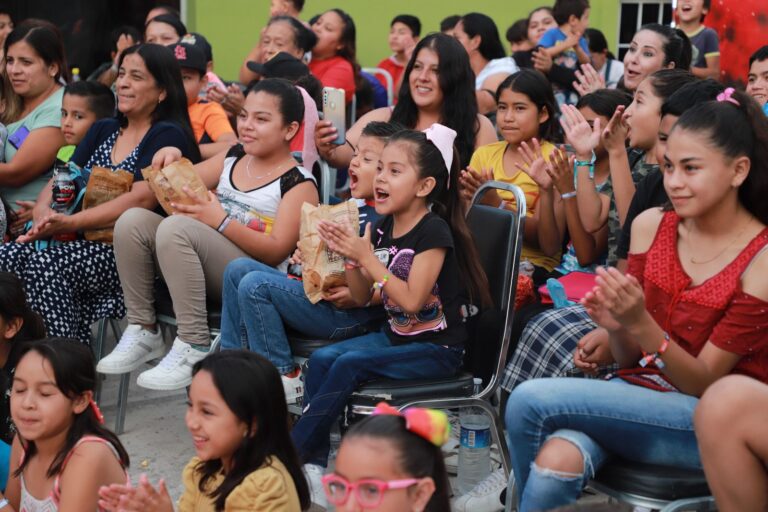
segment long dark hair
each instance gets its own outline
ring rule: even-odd
[[[70,76],[61,35],[55,25],[43,20],[27,20],[16,27],[7,37],[4,44],[4,56],[7,57],[9,48],[18,42],[23,41],[30,45],[47,66],[56,65],[58,70],[54,78],[56,82],[62,77],[65,81],[69,81]]]
[[[738,190],[739,200],[747,210],[764,224],[768,224],[768,203],[765,199],[768,195],[768,119],[755,100],[742,91],[735,91],[732,96],[738,105],[728,101],[709,101],[693,106],[682,114],[671,132],[679,129],[700,133],[706,136],[709,142],[730,159],[746,156],[750,159],[751,166],[747,177]]]
[[[460,185],[458,179],[460,171],[457,151],[454,149],[452,168],[448,170],[442,155],[438,148],[426,138],[425,133],[414,130],[402,130],[391,137],[387,144],[405,142],[409,144],[412,160],[416,165],[420,179],[431,177],[436,181],[435,186],[426,199],[427,203],[432,205],[431,211],[437,214],[449,224],[455,242],[453,251],[456,256],[461,274],[467,278],[469,298],[471,302],[486,306],[492,304],[487,278],[481,264],[471,232],[467,224],[461,207],[459,193]]]
[[[690,68],[692,59],[692,46],[690,40],[682,30],[663,25],[656,23],[652,23],[641,26],[638,31],[647,30],[654,32],[661,36],[664,40],[662,47],[665,56],[663,63],[665,67],[674,62],[675,68],[688,70]]]
[[[20,362],[29,352],[36,352],[48,362],[53,370],[56,386],[65,396],[72,400],[87,392],[95,392],[97,380],[94,357],[89,347],[74,339],[62,338],[47,338],[47,339],[31,342],[23,347],[19,357]],[[64,445],[53,460],[46,473],[49,478],[61,473],[65,459],[80,439],[86,436],[96,436],[104,439],[112,445],[116,451],[120,462],[126,469],[129,465],[129,457],[118,437],[102,425],[92,406],[88,406],[83,412],[75,415],[67,433]],[[23,461],[13,475],[19,477],[37,451],[35,443],[24,439],[19,435],[25,449],[26,455]]]
[[[548,119],[539,125],[539,139],[551,142],[560,142],[562,138],[558,121],[559,110],[553,92],[551,84],[544,74],[537,70],[530,68],[525,68],[507,77],[498,87],[496,93],[497,104],[502,92],[507,89],[527,96],[536,106],[539,112],[545,109],[549,115]]]
[[[391,115],[391,120],[409,128],[416,128],[419,113],[410,91],[409,78],[420,51],[425,47],[433,51],[438,55],[438,80],[443,96],[440,115],[440,122],[458,133],[455,143],[459,156],[460,167],[464,168],[468,165],[475,148],[475,139],[480,127],[478,120],[478,108],[475,93],[475,81],[466,50],[454,38],[441,33],[433,33],[420,40],[416,46],[404,72],[397,103]]]
[[[482,38],[478,50],[483,57],[488,60],[498,59],[506,56],[505,51],[500,39],[497,27],[493,19],[483,13],[473,12],[462,16],[461,20],[464,32],[468,35],[470,39],[478,35]]]
[[[270,458],[276,458],[285,466],[292,478],[303,511],[310,507],[309,487],[302,471],[298,455],[289,434],[289,419],[281,377],[276,368],[264,357],[252,352],[240,350],[229,350],[212,354],[195,364],[192,371],[193,376],[202,371],[208,372],[227,406],[238,419],[247,425],[256,425],[253,435],[246,436],[232,457],[232,466],[219,486],[207,495],[215,500],[216,510],[223,510],[227,497],[249,474],[270,463]],[[201,475],[199,486],[201,492],[208,493],[208,483],[219,475],[222,469],[221,459],[200,461],[195,470]]]
[[[627,106],[632,102],[632,98],[627,92],[617,89],[600,89],[596,91],[585,95],[580,98],[576,105],[576,109],[589,108],[598,115],[610,119],[619,105]]]
[[[12,341],[24,341],[41,339],[45,337],[45,327],[41,317],[29,307],[21,280],[15,274],[7,272],[0,272],[0,317],[7,323],[17,318],[22,319],[23,325],[14,337]]]
[[[344,440],[359,437],[367,437],[387,440],[393,444],[399,455],[400,467],[405,474],[414,478],[420,478],[431,477],[435,484],[435,491],[426,506],[425,512],[442,512],[451,510],[450,501],[450,486],[442,453],[440,448],[422,437],[407,430],[405,426],[405,419],[399,416],[391,415],[376,415],[368,417],[352,426],[344,436]]]
[[[160,102],[152,113],[152,124],[162,121],[174,122],[180,126],[187,137],[190,151],[195,162],[200,160],[199,150],[191,126],[188,110],[186,94],[183,85],[179,63],[170,48],[161,45],[141,43],[128,48],[122,52],[118,64],[119,69],[127,55],[136,54],[141,57],[148,71],[156,81],[157,87],[166,91],[166,98]],[[128,121],[124,114],[117,109],[117,117],[121,127],[127,126]]]

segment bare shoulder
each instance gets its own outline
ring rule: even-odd
[[[665,213],[661,208],[655,207],[641,213],[633,220],[631,232],[630,251],[633,254],[642,254],[648,251],[653,241],[662,219]]]
[[[768,249],[765,249],[758,253],[742,276],[741,280],[744,292],[764,301],[768,301]]]

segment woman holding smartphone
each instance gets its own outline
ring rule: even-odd
[[[427,36],[418,43],[404,72],[398,102],[394,108],[386,107],[374,110],[361,117],[346,133],[346,142],[339,136],[341,127],[328,120],[318,122],[315,131],[315,141],[321,156],[335,168],[348,167],[363,128],[371,121],[397,122],[410,129],[423,130],[437,122],[449,127],[458,133],[455,143],[460,157],[461,169],[468,165],[475,147],[497,141],[495,130],[487,118],[478,113],[474,78],[466,51],[454,38],[440,33]]]
[[[61,77],[67,78],[68,70],[60,37],[53,26],[43,22],[21,24],[8,35],[4,45],[5,59],[5,74],[11,87],[5,90],[10,93],[5,99],[5,109],[1,119],[7,126],[9,136],[5,144],[5,162],[0,164],[0,192],[12,207],[19,207],[20,218],[16,221],[16,225],[22,224],[31,217],[32,203],[51,177],[50,171],[58,151],[64,143],[60,130],[61,108],[63,89],[60,82]]]

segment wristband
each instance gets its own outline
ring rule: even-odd
[[[571,198],[576,197],[577,194],[576,191],[572,191],[560,195],[562,199],[567,199]]]
[[[574,162],[574,175],[578,174],[577,167],[587,167],[589,174],[589,179],[594,179],[594,165],[596,161],[596,155],[594,151],[592,151],[592,155],[590,160],[586,161],[576,159]]]
[[[639,365],[644,368],[650,363],[654,363],[657,368],[661,370],[665,367],[665,363],[660,358],[667,350],[670,343],[670,339],[668,333],[664,332],[664,339],[661,345],[657,351],[650,354],[643,352],[644,356],[639,360]]]
[[[217,230],[219,233],[223,233],[224,231],[228,226],[232,219],[229,215],[228,216],[227,214],[218,227]]]
[[[373,284],[373,289],[374,291],[383,289],[383,288],[388,281],[390,276],[388,275],[390,274],[385,274],[382,279],[382,280]]]

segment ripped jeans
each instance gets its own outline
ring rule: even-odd
[[[660,392],[630,384],[618,378],[609,381],[575,378],[550,378],[527,381],[517,387],[510,396],[505,413],[505,419],[519,501],[519,512],[546,510],[576,502],[583,488],[610,456],[615,455],[633,461],[678,467],[700,469],[701,465],[693,424],[693,414],[699,398],[675,392]],[[541,447],[549,438],[561,438],[574,444],[583,456],[583,471],[579,474],[559,472],[540,467],[534,462]]]

